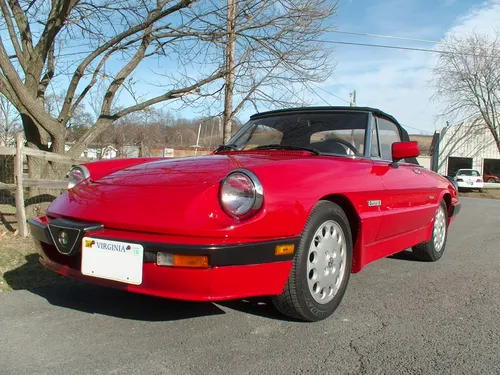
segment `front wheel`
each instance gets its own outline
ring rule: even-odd
[[[283,293],[272,298],[273,305],[283,314],[296,319],[307,321],[318,321],[326,318],[334,312],[340,303],[347,287],[352,265],[352,238],[348,220],[343,210],[336,204],[329,201],[319,201],[313,209],[305,226],[300,243],[294,257],[293,266]]]
[[[442,201],[435,214],[431,240],[417,245],[412,248],[412,252],[419,260],[426,261],[438,261],[442,256],[446,246],[448,227],[448,213],[446,203]]]

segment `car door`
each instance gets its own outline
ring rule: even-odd
[[[381,117],[376,118],[380,155],[372,155],[374,163],[383,182],[384,190],[382,201],[380,202],[382,211],[382,223],[377,240],[381,240],[419,229],[429,224],[432,206],[430,188],[425,175],[422,171],[423,167],[401,161],[396,164],[392,164],[392,143],[402,141],[398,126],[388,119]]]

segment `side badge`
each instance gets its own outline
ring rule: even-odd
[[[367,203],[368,201],[368,206],[371,207],[377,206],[381,206],[381,200],[368,200]]]

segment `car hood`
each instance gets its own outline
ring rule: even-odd
[[[194,185],[201,186],[216,183],[222,179],[231,171],[238,168],[251,168],[271,163],[274,165],[279,164],[287,164],[291,161],[306,158],[315,158],[316,156],[305,152],[283,152],[243,153],[224,154],[161,160],[132,166],[93,181],[99,184],[122,186],[152,186],[184,187]]]
[[[262,153],[236,153],[164,160],[156,161],[130,167],[93,181],[85,180],[53,201],[48,212],[52,217],[63,217],[100,222],[106,227],[126,230],[187,235],[226,235],[235,225],[235,220],[224,213],[220,207],[218,194],[220,181],[231,171],[238,168],[248,168],[257,173],[265,171],[260,178],[262,183],[270,187],[269,193],[275,190],[273,180],[269,176],[279,173],[297,181],[297,164],[319,159],[320,156],[295,152]],[[259,215],[266,215],[265,209]]]
[[[228,172],[242,165],[240,158],[223,155],[212,155],[205,156],[163,160],[141,164],[123,169],[104,177],[100,178],[93,182],[100,184],[120,186],[158,186],[181,187],[196,185],[202,185],[215,182],[225,177]],[[244,164],[247,166],[255,164],[247,160]]]

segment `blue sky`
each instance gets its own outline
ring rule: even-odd
[[[349,102],[349,93],[356,88],[357,94],[357,105],[377,107],[392,114],[413,133],[424,132],[430,133],[444,125],[445,119],[435,117],[439,112],[438,103],[430,101],[433,93],[429,83],[432,79],[431,70],[436,60],[436,55],[432,53],[337,45],[334,56],[338,64],[332,77],[323,84],[318,92],[330,105],[342,105],[346,102],[325,93],[324,89]],[[377,34],[439,41],[448,33],[463,34],[475,30],[491,33],[494,27],[500,27],[500,0],[479,1],[469,0],[392,0],[384,1],[356,0],[340,0],[339,12],[335,19],[337,30],[351,32]],[[362,43],[368,43],[432,49],[439,47],[431,43],[426,43],[330,33],[326,39]],[[318,98],[317,104],[325,104],[324,100]]]

